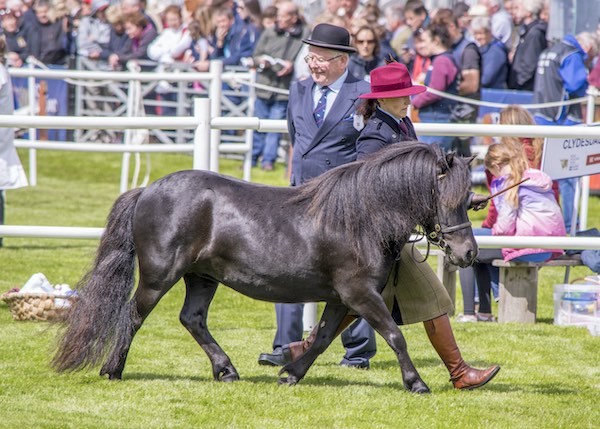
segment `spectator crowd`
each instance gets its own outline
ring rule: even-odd
[[[288,98],[284,94],[293,81],[307,78],[306,47],[302,41],[316,24],[324,22],[344,27],[350,32],[356,52],[351,55],[348,71],[360,79],[369,79],[369,73],[390,57],[408,66],[414,83],[423,84],[433,89],[478,100],[483,88],[535,91],[538,58],[547,62],[558,55],[566,56],[573,51],[580,51],[582,62],[592,71],[589,82],[599,86],[600,65],[597,60],[600,25],[597,32],[566,36],[564,40],[548,40],[547,31],[549,16],[547,0],[481,0],[455,3],[454,7],[428,10],[421,0],[391,1],[327,0],[321,1],[257,0],[157,0],[148,5],[142,0],[0,0],[1,31],[6,40],[8,66],[21,67],[30,55],[45,64],[75,67],[77,56],[100,62],[111,69],[121,70],[129,60],[154,61],[160,65],[186,62],[191,70],[208,71],[210,60],[221,59],[226,67],[255,67],[258,71],[258,82],[280,91],[258,90],[256,112],[267,119],[284,119]],[[454,101],[431,92],[415,96],[413,119],[429,122],[475,122],[478,116],[477,105]],[[280,136],[256,134],[253,161],[267,170],[273,170]],[[469,154],[470,139],[448,137],[436,142],[446,148]],[[545,78],[539,102],[559,101],[564,98],[560,90],[550,91],[553,82]],[[542,111],[545,122],[561,123],[554,119],[566,112]],[[572,88],[567,84],[566,93],[581,96],[583,86]],[[561,44],[559,51],[547,51]],[[547,100],[549,93],[559,99]]]

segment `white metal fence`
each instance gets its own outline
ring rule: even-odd
[[[239,106],[234,106],[223,91],[223,82],[247,81],[251,83],[255,81],[255,72],[224,72],[222,62],[212,60],[209,72],[152,72],[69,70],[43,69],[35,68],[34,62],[27,68],[9,68],[11,77],[28,78],[28,106],[24,111],[33,119],[13,126],[28,129],[28,142],[17,140],[17,147],[26,147],[30,148],[29,165],[29,181],[32,186],[37,185],[37,165],[36,150],[40,148],[37,144],[36,131],[43,128],[85,130],[96,129],[126,131],[134,129],[155,130],[194,130],[196,122],[183,125],[171,125],[186,116],[151,116],[152,120],[144,123],[143,127],[119,123],[122,117],[111,117],[106,114],[99,116],[79,117],[87,112],[82,106],[85,100],[84,95],[76,104],[76,120],[68,116],[37,116],[36,79],[62,79],[77,86],[79,92],[83,92],[83,88],[90,87],[103,83],[113,92],[113,97],[94,97],[93,102],[133,103],[127,96],[138,83],[146,84],[146,89],[140,92],[149,91],[161,80],[184,84],[201,81],[207,90],[202,95],[210,101],[210,117],[245,114],[252,117],[254,109],[255,91],[253,84],[248,85],[246,91],[236,94],[242,101]],[[244,179],[250,180],[251,163],[252,131],[244,128],[234,128],[246,131],[241,139],[226,138],[225,141],[237,140],[241,144],[224,146],[223,152],[240,154],[244,157]],[[128,176],[127,152],[146,152],[146,149],[135,151],[124,151],[117,149],[116,152],[125,152],[124,157],[122,177]],[[171,152],[192,152],[190,143],[187,149],[178,149],[168,144],[159,151]],[[211,171],[218,171],[218,146],[215,142]],[[210,141],[221,142],[221,129],[213,128],[210,133]],[[86,127],[76,126],[82,119],[96,118],[99,122],[86,122]],[[115,113],[130,113],[128,108],[115,106]],[[81,146],[78,145],[71,150],[93,150],[94,146]],[[44,119],[51,119],[53,126],[44,126]],[[142,118],[129,118],[137,123]],[[114,122],[119,124],[116,128],[109,125]],[[114,151],[110,149],[99,149],[99,151]],[[126,91],[122,89],[122,85],[127,85]],[[85,132],[75,134],[86,136]],[[192,94],[188,91],[180,95]],[[111,120],[101,122],[101,118]],[[199,95],[199,91],[193,93]]]

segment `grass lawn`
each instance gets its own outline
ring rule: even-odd
[[[98,370],[57,375],[49,367],[56,327],[43,323],[13,321],[6,305],[0,302],[0,428],[169,428],[173,427],[300,428],[451,428],[458,427],[505,428],[591,428],[600,426],[600,337],[593,337],[584,329],[553,326],[552,285],[562,282],[564,269],[546,268],[540,272],[538,321],[535,325],[483,323],[475,324],[454,324],[455,335],[466,360],[475,365],[501,364],[502,370],[490,385],[472,392],[455,391],[449,382],[447,371],[426,338],[422,324],[403,327],[414,363],[433,394],[425,396],[412,395],[403,389],[399,368],[391,349],[379,338],[379,350],[368,372],[336,366],[344,353],[339,339],[317,360],[301,384],[291,388],[277,385],[277,368],[257,366],[258,354],[270,350],[276,324],[273,304],[251,300],[222,286],[211,306],[209,321],[213,335],[230,356],[243,381],[229,384],[213,382],[208,359],[177,319],[184,292],[181,283],[163,298],[134,340],[122,382],[111,382],[98,376]],[[118,195],[121,155],[85,154],[38,151],[38,186],[8,192],[7,225],[102,226],[111,204]],[[32,274],[42,271],[52,283],[74,284],[90,264],[98,243],[93,240],[74,240],[5,238],[0,253],[0,293],[25,283]],[[192,166],[190,156],[157,154],[152,155],[152,178]],[[287,182],[281,165],[272,173],[253,170],[253,180],[284,186]],[[600,201],[596,196],[590,200],[590,226],[600,225]],[[239,162],[224,159],[221,172],[240,177]],[[576,268],[571,279],[592,274],[584,268]],[[457,289],[457,312],[462,312],[462,297]],[[21,152],[22,163],[27,166],[27,152]],[[482,220],[483,213],[474,214],[475,223]]]

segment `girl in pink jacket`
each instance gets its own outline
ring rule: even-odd
[[[489,146],[484,165],[495,176],[490,187],[493,194],[503,190],[509,186],[524,179],[529,179],[522,184],[494,198],[494,202],[497,209],[497,219],[491,230],[492,235],[530,236],[562,236],[566,235],[562,214],[552,189],[552,180],[543,172],[529,167],[526,155],[521,145],[516,143],[506,142]],[[479,312],[475,315],[463,316],[463,321],[472,321],[491,322],[496,321],[491,312],[491,285],[492,277],[491,262],[495,259],[536,262],[542,262],[558,256],[564,252],[559,249],[537,249],[533,248],[521,249],[502,248],[504,249],[480,249],[473,267],[479,293]]]
[[[526,182],[494,198],[494,202],[498,212],[498,217],[492,229],[492,235],[539,236],[565,236],[566,232],[560,207],[556,201],[552,188],[552,181],[549,176],[539,170],[530,168],[521,148],[509,143],[490,145],[485,160],[486,168],[496,177],[491,184],[491,190],[493,194],[501,191],[512,184],[527,178]],[[534,262],[543,262],[559,256],[564,252],[560,249],[540,249],[530,248],[520,249],[502,248],[502,254],[505,261],[516,260]]]

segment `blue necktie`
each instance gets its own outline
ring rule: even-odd
[[[325,86],[319,89],[322,93],[320,98],[314,111],[313,114],[317,127],[320,127],[322,124],[324,119],[327,102],[327,95],[331,88]]]

